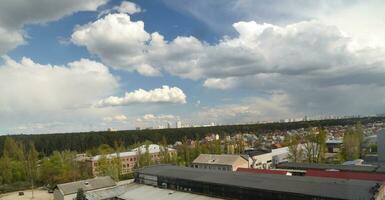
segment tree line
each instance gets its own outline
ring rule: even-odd
[[[385,120],[385,117],[370,117],[366,118],[358,118],[331,120],[307,121],[284,123],[251,124],[241,125],[232,125],[209,127],[199,127],[191,128],[169,129],[143,130],[131,130],[111,132],[106,131],[96,132],[68,133],[47,134],[15,135],[9,135],[17,141],[30,142],[34,143],[38,152],[44,155],[50,155],[55,151],[63,151],[68,150],[72,151],[83,152],[89,149],[96,148],[103,144],[107,144],[112,147],[116,141],[119,141],[126,144],[140,143],[147,140],[156,141],[161,141],[164,136],[170,143],[174,143],[177,141],[181,141],[185,138],[192,139],[200,139],[210,133],[215,133],[220,135],[221,137],[225,135],[233,135],[240,133],[262,134],[270,131],[281,130],[287,130],[314,127],[321,127],[339,125],[353,125],[360,121],[363,124]],[[0,155],[2,152],[6,136],[0,136]]]

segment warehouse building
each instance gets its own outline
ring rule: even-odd
[[[269,174],[262,174],[241,172],[221,171],[214,171],[202,169],[181,167],[166,165],[158,165],[145,168],[135,172],[135,182],[138,183],[187,192],[203,194],[210,196],[220,197],[230,199],[272,199],[276,200],[291,199],[372,199],[383,199],[385,194],[384,187],[381,182],[371,181],[354,180],[327,178],[312,177],[288,176]]]

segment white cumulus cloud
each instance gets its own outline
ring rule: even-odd
[[[118,8],[118,11],[121,13],[133,14],[141,12],[141,7],[136,4],[132,2],[128,1],[123,1]]]
[[[191,36],[178,36],[172,40],[168,41],[158,32],[149,33],[145,30],[144,21],[132,21],[127,14],[111,14],[92,23],[80,27],[72,34],[72,40],[76,45],[84,46],[91,52],[100,57],[103,62],[114,67],[131,71],[136,71],[143,75],[158,75],[166,73],[183,78],[198,80],[202,80],[204,86],[208,88],[234,90],[240,88],[249,90],[254,93],[268,95],[278,92],[285,94],[292,107],[292,113],[315,113],[330,112],[341,114],[372,113],[385,108],[385,104],[379,100],[374,103],[363,103],[357,106],[351,99],[359,99],[362,89],[370,96],[383,99],[381,92],[369,92],[374,91],[383,91],[385,87],[385,80],[381,77],[385,76],[385,48],[368,45],[357,40],[335,26],[329,25],[317,20],[302,21],[283,25],[277,25],[252,21],[240,21],[232,25],[237,34],[231,37],[225,36],[217,42],[210,44]],[[111,97],[111,103],[115,100],[120,101],[124,98]]]
[[[0,65],[0,79],[2,84],[0,84],[0,117],[3,127],[16,127],[22,124],[38,124],[50,122],[56,122],[53,126],[45,126],[45,132],[84,130],[90,129],[90,125],[108,113],[115,113],[114,109],[97,109],[92,107],[92,103],[106,96],[114,94],[118,87],[118,81],[109,71],[105,65],[88,59],[82,59],[63,65],[58,65],[42,64],[35,62],[29,58],[23,58],[19,61],[16,61],[11,58],[4,56]],[[24,131],[30,133],[32,129],[29,131]]]
[[[122,122],[127,120],[127,117],[125,115],[121,114],[119,115],[117,115],[109,117],[104,117],[103,120],[107,122],[117,121],[118,122]]]
[[[139,118],[138,117],[136,121],[140,122],[149,121],[166,121],[173,120],[177,119],[177,117],[173,115],[167,114],[156,115],[154,114],[147,114],[143,115],[143,117]]]
[[[4,54],[9,51],[24,43],[24,37],[23,26],[26,24],[39,24],[57,20],[63,17],[79,11],[94,11],[101,5],[105,4],[108,0],[81,0],[83,1],[71,0],[62,1],[60,0],[36,0],[32,1],[26,0],[2,0],[0,3],[0,55]]]
[[[111,96],[107,98],[100,100],[97,104],[98,107],[117,106],[121,106],[140,103],[169,103],[182,104],[186,103],[186,96],[180,88],[176,87],[163,86],[162,88],[158,88],[151,90],[145,91],[147,90],[139,89],[132,92],[126,92],[124,97]]]

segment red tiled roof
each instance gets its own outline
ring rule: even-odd
[[[366,180],[381,181],[385,181],[385,174],[381,173],[373,173],[359,172],[339,171],[328,171],[322,170],[308,169],[305,174],[305,176],[322,177],[336,178],[345,179],[351,179]]]

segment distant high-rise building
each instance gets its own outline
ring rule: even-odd
[[[170,129],[172,125],[171,126],[171,122],[167,122],[167,128]]]
[[[176,124],[176,128],[182,128],[182,122],[181,121],[177,121]]]

